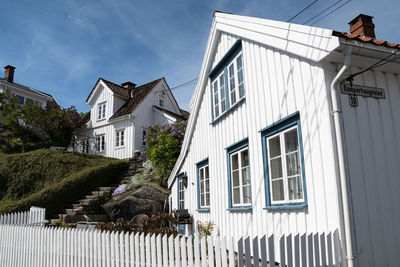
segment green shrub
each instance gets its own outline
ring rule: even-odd
[[[151,126],[146,137],[147,148],[146,149],[147,154],[153,165],[157,169],[157,174],[160,178],[160,185],[166,186],[167,179],[174,166],[177,159],[179,155],[183,140],[186,128],[186,123],[179,121],[175,123],[162,126],[158,125]]]
[[[200,238],[207,237],[211,236],[214,229],[215,224],[211,221],[205,222],[203,223],[200,221],[197,222],[197,227],[199,235]]]
[[[65,152],[66,151],[52,151],[44,149],[22,154],[5,156],[0,163],[0,214],[27,210],[32,206],[40,206],[46,208],[47,215],[52,214],[62,207],[78,198],[95,187],[111,182],[113,178],[123,172],[128,166],[128,162],[120,160],[91,155]]]

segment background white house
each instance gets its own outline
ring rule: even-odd
[[[400,215],[398,211],[400,200],[400,80],[399,45],[375,39],[372,17],[361,15],[350,22],[351,34],[340,33],[331,30],[263,19],[215,12],[198,83],[191,102],[191,113],[181,153],[168,182],[171,192],[171,205],[173,209],[188,209],[195,221],[213,221],[217,226],[214,234],[231,237],[294,234],[310,234],[339,230],[344,259],[349,266],[398,266],[400,259]],[[186,232],[197,231],[186,226]]]
[[[16,96],[18,103],[22,105],[26,103],[34,103],[38,104],[44,108],[47,104],[52,103],[58,104],[55,99],[52,95],[31,88],[14,82],[14,73],[16,68],[12,66],[8,65],[4,67],[5,70],[4,74],[4,78],[0,78],[0,92],[7,92],[15,96]]]
[[[121,85],[116,84],[101,78],[99,78],[89,95],[86,101],[87,104],[91,105],[91,109],[82,120],[80,129],[75,132],[74,149],[79,152],[104,155],[105,156],[123,159],[127,158],[131,158],[136,150],[142,150],[146,147],[144,138],[147,132],[148,127],[155,124],[163,125],[174,122],[179,119],[186,120],[188,116],[187,112],[180,109],[175,99],[164,78],[161,78],[137,87],[134,83],[126,82]]]

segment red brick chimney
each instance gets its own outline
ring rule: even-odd
[[[8,65],[4,67],[5,70],[4,75],[4,79],[9,82],[12,83],[13,83],[13,80],[15,67],[11,66],[12,65]]]
[[[368,15],[360,14],[355,18],[348,23],[350,26],[350,33],[359,35],[363,37],[370,37],[375,39],[375,32],[374,30],[375,26],[373,22],[372,21],[373,17]]]

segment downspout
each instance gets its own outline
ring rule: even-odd
[[[351,66],[351,58],[352,46],[346,46],[343,66],[334,78],[331,84],[331,91],[332,105],[334,121],[335,133],[337,144],[338,161],[339,165],[339,170],[341,189],[341,193],[343,210],[344,230],[345,234],[346,254],[347,267],[354,267],[353,241],[352,237],[351,218],[351,214],[349,198],[348,194],[346,169],[344,145],[342,133],[342,111],[340,106],[336,87],[339,80],[347,69]]]

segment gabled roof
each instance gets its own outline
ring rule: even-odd
[[[180,110],[182,114],[178,114],[174,112],[168,110],[154,105],[154,109],[155,108],[175,118],[181,120],[185,120],[185,122],[188,118],[189,117],[188,114],[190,115],[191,114],[181,109]]]
[[[112,115],[110,119],[114,119],[118,117],[131,114],[142,101],[150,92],[161,80],[166,80],[163,78],[159,78],[161,79],[158,79],[148,83],[132,89],[132,96],[117,112]]]
[[[361,41],[365,43],[371,43],[377,45],[383,46],[391,48],[396,48],[400,49],[400,44],[394,43],[390,43],[386,41],[382,40],[378,40],[370,37],[365,37],[355,34],[350,34],[343,32],[333,31],[332,35],[339,37],[342,37],[351,40],[356,40]]]
[[[345,34],[339,34],[331,30],[315,27],[284,22],[219,12],[215,12],[204,56],[198,81],[190,103],[191,113],[182,146],[180,154],[170,175],[168,181],[168,186],[171,186],[185,159],[190,146],[201,104],[201,100],[208,82],[208,75],[212,69],[213,59],[218,46],[218,40],[222,33],[227,33],[234,36],[239,39],[256,42],[263,45],[315,62],[320,62],[329,55],[336,49],[342,45],[340,37],[351,38],[358,38],[362,41],[390,47],[394,47],[394,44],[362,37],[358,37]]]
[[[12,86],[18,87],[24,90],[37,94],[41,95],[45,97],[52,98],[52,100],[56,102],[54,97],[53,96],[49,94],[32,88],[16,83],[12,82],[12,83],[3,78],[0,78],[1,81],[2,79],[2,82],[6,83]]]
[[[95,84],[95,85],[88,96],[86,100],[86,102],[88,102],[99,82],[100,81],[104,82],[109,89],[113,92],[119,96],[123,98],[129,98],[130,92],[130,90],[122,86],[109,81],[105,79],[100,77]]]

